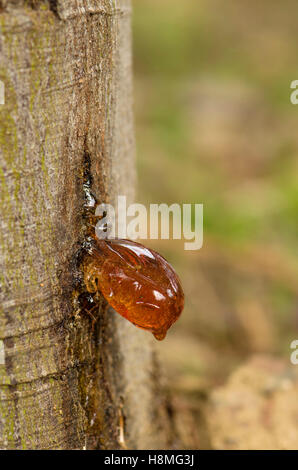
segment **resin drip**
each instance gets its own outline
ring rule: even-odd
[[[184,296],[180,281],[173,268],[163,257],[153,250],[149,249],[138,243],[128,240],[119,239],[105,240],[94,239],[88,253],[84,259],[83,269],[85,282],[88,292],[93,293],[100,291],[111,306],[121,315],[138,327],[152,332],[156,339],[161,340],[166,336],[166,332],[181,314],[184,304]]]

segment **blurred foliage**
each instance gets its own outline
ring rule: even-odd
[[[135,0],[133,21],[137,145],[139,178],[139,202],[204,203],[204,248],[197,252],[183,252],[183,244],[176,241],[147,242],[159,250],[174,264],[181,276],[186,294],[186,307],[180,321],[172,329],[160,349],[172,387],[189,394],[225,379],[229,371],[245,357],[255,352],[268,352],[289,357],[289,342],[298,337],[297,233],[298,229],[298,135],[296,129],[298,109],[290,103],[290,82],[297,78],[297,27],[298,3],[293,0],[236,1],[202,0]]]

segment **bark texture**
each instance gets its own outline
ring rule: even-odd
[[[35,1],[5,0],[0,3],[0,78],[5,86],[5,104],[0,106],[0,175],[1,189],[0,212],[1,311],[0,318],[0,447],[6,449],[161,448],[169,446],[169,422],[159,383],[152,336],[135,328],[103,304],[99,312],[99,319],[94,329],[88,316],[79,311],[74,294],[77,253],[86,233],[83,186],[86,182],[86,173],[98,202],[112,202],[118,194],[126,194],[132,201],[134,184],[134,149],[131,94],[131,57],[130,26],[131,6],[129,0],[81,0]]]

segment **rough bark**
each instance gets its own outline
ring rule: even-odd
[[[165,403],[160,392],[153,342],[149,334],[137,329],[102,303],[95,329],[87,315],[78,309],[74,294],[76,270],[76,256],[86,233],[83,186],[87,170],[92,180],[92,190],[99,202],[112,202],[117,194],[125,194],[132,200],[134,181],[134,147],[132,123],[131,85],[130,0],[81,0],[35,1],[5,0],[0,3],[0,78],[5,84],[5,104],[0,106],[0,173],[1,189],[0,212],[1,311],[0,319],[0,447],[6,449],[157,448],[168,446],[169,430]]]

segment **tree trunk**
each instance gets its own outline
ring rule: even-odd
[[[169,446],[169,421],[159,383],[159,375],[151,335],[136,328],[102,303],[95,326],[84,311],[80,311],[76,297],[77,255],[87,231],[84,187],[88,183],[98,202],[113,202],[117,194],[127,195],[129,201],[133,200],[134,174],[134,144],[132,118],[130,16],[130,0],[5,0],[0,3],[0,78],[5,88],[5,104],[0,104],[0,173],[1,189],[0,212],[1,311],[0,319],[0,447],[6,449],[165,448]]]

